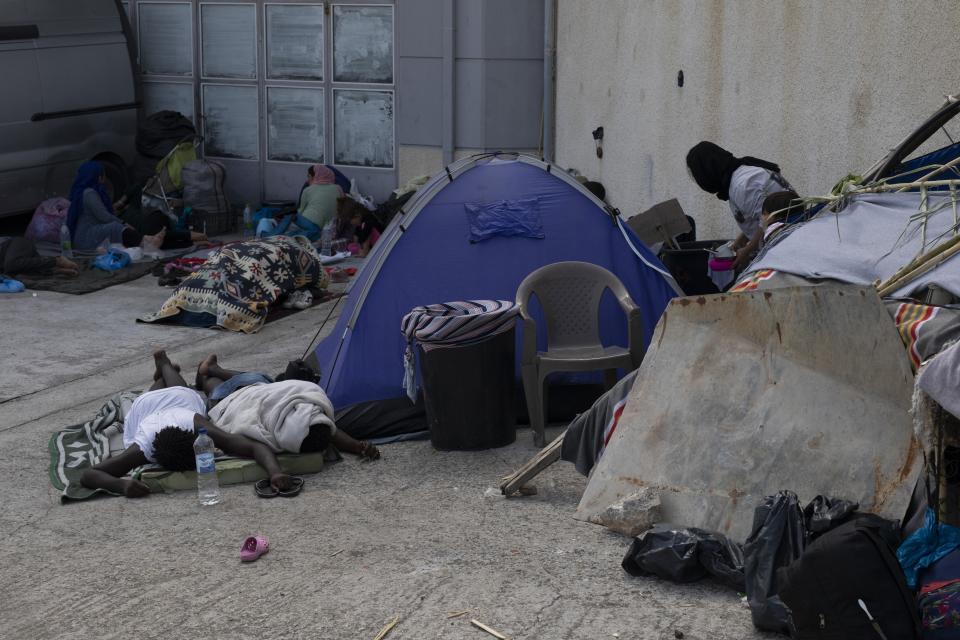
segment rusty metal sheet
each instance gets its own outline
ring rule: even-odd
[[[664,521],[716,530],[742,540],[749,534],[754,508],[764,496],[789,488],[806,501],[819,494],[859,501],[862,509],[893,518],[902,518],[922,463],[909,415],[914,379],[902,344],[890,317],[873,288],[841,285],[674,299],[660,320],[617,429],[588,484],[575,517],[584,521],[641,486],[659,489]]]

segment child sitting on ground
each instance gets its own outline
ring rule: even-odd
[[[218,449],[231,456],[254,459],[266,470],[274,490],[288,490],[292,484],[290,476],[283,472],[274,454],[267,445],[244,436],[226,432],[218,428],[208,420],[205,401],[197,391],[190,389],[163,349],[153,353],[156,369],[154,386],[135,400],[124,422],[123,440],[126,449],[118,455],[108,458],[83,473],[81,483],[88,488],[105,490],[132,498],[146,496],[151,492],[147,484],[124,476],[137,467],[149,463],[156,463],[171,471],[195,470],[194,440],[197,436],[196,430],[204,427]]]
[[[350,243],[359,245],[359,257],[365,257],[376,243],[383,230],[383,226],[375,216],[361,204],[352,198],[344,196],[337,200],[337,237],[345,239]]]

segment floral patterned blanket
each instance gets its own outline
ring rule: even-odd
[[[143,322],[163,322],[178,321],[195,326],[215,326],[234,331],[252,333],[263,327],[270,306],[283,296],[297,289],[310,287],[324,289],[329,285],[329,278],[321,264],[320,256],[307,239],[301,236],[275,236],[275,237],[229,244],[212,253],[200,269],[185,278],[159,310],[138,319]]]

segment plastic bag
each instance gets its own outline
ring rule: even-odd
[[[754,625],[759,629],[789,634],[792,626],[790,612],[778,595],[777,569],[788,565],[800,557],[805,547],[806,534],[803,515],[796,494],[789,491],[782,491],[774,496],[767,496],[755,510],[752,530],[744,546],[744,563],[747,599]]]
[[[802,510],[806,529],[812,539],[820,534],[824,533],[848,520],[859,507],[858,503],[840,499],[835,499],[818,495]]]
[[[476,243],[498,236],[513,236],[540,239],[545,238],[540,211],[539,197],[519,200],[503,200],[487,203],[464,203],[469,223],[471,243]]]
[[[922,569],[930,566],[960,546],[960,528],[955,527],[938,521],[933,510],[928,508],[925,517],[923,526],[908,537],[900,546],[897,551],[897,558],[903,570],[909,587],[915,590],[918,580],[918,573]]]
[[[637,536],[622,562],[623,569],[632,575],[653,575],[679,583],[692,582],[710,576],[739,591],[744,591],[744,568],[743,555],[741,547],[720,533],[696,528],[682,528],[661,524]]]
[[[60,227],[65,223],[70,206],[70,201],[61,197],[56,197],[45,200],[38,205],[24,234],[28,238],[38,242],[60,243]]]
[[[22,282],[6,276],[0,275],[0,293],[17,293],[22,292],[26,289]]]
[[[93,267],[106,271],[112,271],[121,269],[129,265],[131,261],[130,257],[127,253],[113,249],[110,249],[108,252],[95,258],[93,262]]]

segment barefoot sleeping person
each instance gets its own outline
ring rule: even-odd
[[[322,451],[332,444],[337,450],[376,460],[380,455],[376,447],[369,442],[356,440],[336,427],[334,420],[334,408],[321,388],[313,382],[291,379],[275,382],[262,373],[231,371],[220,366],[215,355],[209,355],[198,367],[197,386],[205,391],[212,402],[218,402],[210,411],[210,417],[222,431],[244,435],[264,443],[276,452],[304,453]]]
[[[291,485],[291,479],[281,468],[273,452],[264,444],[241,435],[226,432],[215,426],[207,417],[205,401],[199,393],[188,386],[162,349],[154,353],[157,377],[152,389],[138,397],[134,402],[124,422],[123,442],[126,448],[122,453],[107,459],[84,472],[80,482],[88,488],[105,490],[130,497],[143,497],[151,492],[145,483],[124,476],[137,467],[147,463],[156,463],[172,471],[195,470],[193,443],[197,436],[197,429],[204,427],[218,449],[232,456],[255,459],[266,471],[272,486],[278,490],[287,490]]]

